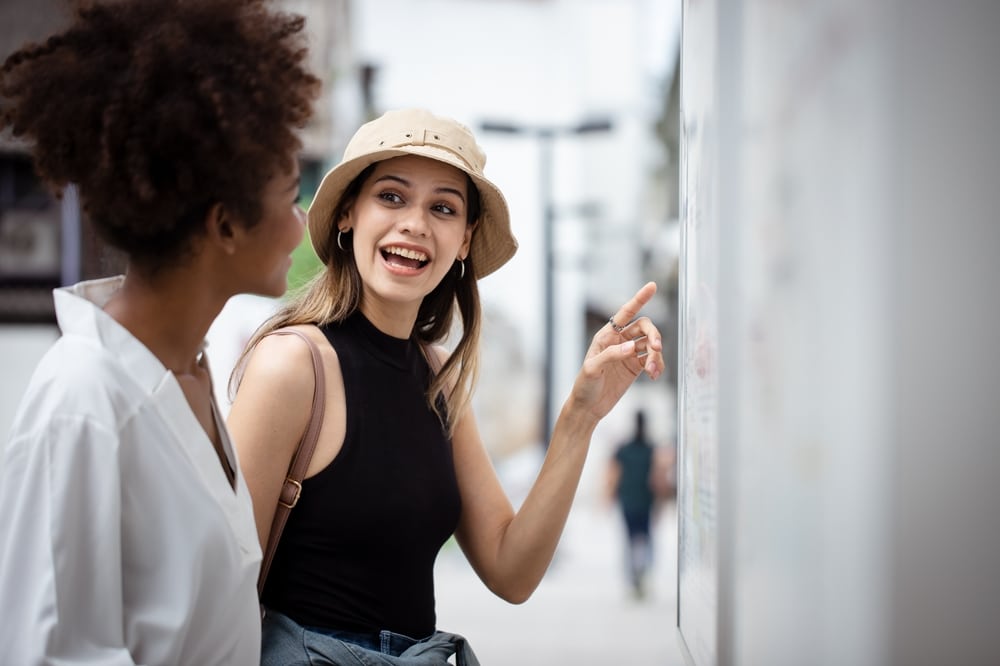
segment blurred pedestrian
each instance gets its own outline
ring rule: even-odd
[[[646,431],[646,418],[643,410],[636,410],[634,430],[630,438],[616,448],[609,462],[607,484],[608,494],[619,506],[625,527],[626,561],[628,581],[634,595],[642,599],[646,594],[646,581],[653,559],[652,521],[658,497],[658,490],[664,487],[663,481],[658,478],[664,471],[662,465],[657,464],[656,450]]]
[[[346,148],[343,161],[325,176],[309,212],[310,238],[325,268],[307,291],[265,324],[248,346],[248,359],[229,417],[254,500],[260,538],[266,544],[285,475],[310,416],[310,402],[317,387],[307,340],[272,333],[290,326],[318,348],[325,379],[324,422],[296,504],[289,517],[264,588],[264,664],[300,663],[306,653],[353,654],[364,647],[379,654],[377,663],[442,664],[454,652],[460,664],[477,662],[463,637],[436,629],[433,569],[438,550],[453,535],[481,579],[498,596],[517,604],[529,598],[547,569],[567,519],[594,429],[642,371],[655,379],[664,371],[660,334],[647,317],[636,317],[656,291],[653,282],[642,287],[594,338],[557,423],[536,483],[518,511],[514,510],[496,476],[469,405],[479,362],[480,305],[476,281],[501,267],[516,251],[505,198],[483,174],[485,157],[468,128],[418,108],[391,111],[360,128]],[[452,331],[455,314],[461,316],[461,337],[451,354],[440,345]]]
[[[28,44],[7,57],[0,69],[0,129],[27,143],[40,176],[57,191],[75,184],[86,215],[107,242],[127,255],[127,274],[57,289],[53,295],[62,336],[40,361],[25,392],[0,460],[0,664],[257,664],[260,652],[260,616],[255,585],[261,557],[248,490],[214,398],[202,340],[228,298],[244,291],[275,297],[284,293],[291,252],[302,239],[304,216],[298,206],[297,131],[310,115],[319,82],[304,69],[303,19],[271,10],[265,0],[122,0],[79,4],[69,27],[39,44]]]

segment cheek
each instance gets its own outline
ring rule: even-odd
[[[463,258],[468,254],[471,238],[471,229],[467,226],[462,227],[457,227],[451,232],[452,236],[449,242],[450,245],[456,248],[456,258]]]
[[[297,206],[292,209],[287,209],[278,217],[276,217],[275,232],[276,247],[297,247],[302,240],[305,232],[304,221],[304,214]]]
[[[355,225],[346,236],[348,236],[353,250],[356,254],[360,254],[366,251],[366,248],[374,246],[374,238],[369,226],[365,225]]]
[[[375,247],[379,245],[382,239],[393,230],[392,218],[383,214],[378,210],[364,211],[357,215],[353,216],[351,228],[352,242],[356,251],[360,256],[373,251]]]

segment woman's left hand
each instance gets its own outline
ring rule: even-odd
[[[596,333],[586,355],[582,368],[575,381],[571,396],[577,407],[588,411],[598,419],[603,418],[618,401],[640,373],[645,372],[652,379],[658,378],[665,368],[662,350],[662,339],[658,330],[648,317],[636,318],[640,311],[651,299],[656,291],[656,283],[648,282],[612,316],[610,321]]]

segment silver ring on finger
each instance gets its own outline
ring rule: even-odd
[[[640,335],[637,337],[631,339],[636,345],[635,347],[636,357],[641,358],[648,355],[649,351],[646,341],[646,335]]]

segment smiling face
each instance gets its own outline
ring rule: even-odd
[[[468,177],[456,168],[428,158],[407,155],[379,162],[363,185],[356,200],[338,224],[340,231],[353,231],[352,243],[355,262],[364,285],[361,307],[363,313],[376,324],[408,335],[422,300],[438,285],[457,260],[464,259],[468,255],[473,226],[467,223],[468,195]]]

